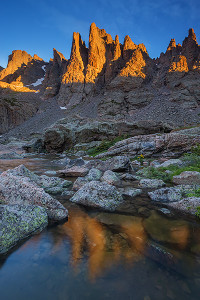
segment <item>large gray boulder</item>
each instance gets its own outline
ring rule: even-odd
[[[68,214],[67,210],[59,201],[55,199],[45,192],[43,188],[41,188],[37,185],[35,181],[28,177],[23,176],[13,175],[15,173],[15,169],[13,169],[13,173],[9,171],[3,172],[0,176],[0,203],[5,204],[14,204],[33,205],[37,205],[45,208],[49,218],[56,221],[59,221],[67,218]],[[16,172],[17,175],[17,169]]]
[[[107,160],[106,163],[110,170],[115,171],[125,171],[129,169],[130,167],[130,159],[126,156],[125,156],[119,155],[121,156],[116,156]]]
[[[105,182],[94,181],[90,181],[92,182],[87,183],[82,187],[76,193],[70,200],[70,201],[84,205],[103,209],[113,211],[123,202],[123,198],[121,194],[117,191],[116,187]]]
[[[158,190],[153,191],[148,193],[149,197],[154,201],[166,203],[171,202],[180,201],[182,198],[182,190],[181,192],[180,188],[172,187],[170,188],[162,188]]]
[[[155,166],[155,168],[159,168],[161,167],[166,168],[170,166],[179,166],[183,165],[183,162],[179,159],[170,159],[160,164],[155,164],[154,168]]]
[[[200,206],[200,197],[187,197],[189,198],[185,198],[180,201],[176,202],[169,203],[168,206],[172,207],[178,210],[195,215],[197,212],[197,210]]]
[[[48,224],[48,217],[45,208],[37,206],[29,205],[20,205],[0,205],[0,254],[7,252],[11,248],[17,244],[17,242],[35,233],[35,232],[42,231]]]
[[[194,193],[197,188],[199,188],[199,186],[197,185],[178,185],[180,186],[172,187],[168,187],[159,189],[148,193],[149,197],[154,201],[166,203],[177,202],[182,200],[190,193]]]
[[[123,172],[129,170],[130,166],[130,160],[127,156],[123,156],[121,155],[119,156],[111,157],[105,161],[99,160],[97,155],[95,158],[95,160],[90,160],[86,165],[87,168],[96,168],[104,172],[104,171],[109,170],[119,172]]]
[[[57,177],[51,177],[44,175],[39,176],[32,172],[23,165],[19,165],[19,166],[13,169],[10,169],[6,171],[6,174],[8,174],[16,176],[25,177],[30,179],[30,181],[35,183],[40,187],[42,188],[47,192],[51,194],[60,193],[60,194],[70,187],[72,184],[72,182],[67,180],[62,179]]]
[[[164,155],[168,157],[180,157],[181,154],[186,152],[190,150],[192,146],[194,146],[200,142],[200,127],[196,127],[194,128],[186,129],[178,131],[171,132],[169,133],[157,134],[139,135],[128,138],[118,142],[113,146],[108,149],[109,150],[99,155],[98,154],[98,158],[121,155],[127,155],[131,157],[142,154],[146,157],[150,157],[155,154],[156,156],[160,155]]]

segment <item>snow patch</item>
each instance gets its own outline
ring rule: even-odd
[[[46,71],[46,65],[42,66],[43,71],[47,72]]]
[[[66,110],[68,108],[64,107],[60,107],[61,110]]]
[[[30,85],[37,86],[39,85],[42,84],[43,79],[44,81],[44,76],[43,78],[39,79],[34,83],[33,83]]]

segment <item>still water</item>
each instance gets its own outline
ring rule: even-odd
[[[86,209],[73,204],[66,200],[61,201],[69,211],[69,220],[65,224],[50,226],[42,232],[24,241],[14,249],[6,256],[0,256],[0,300],[47,300],[56,299],[60,300],[71,299],[119,299],[150,300],[180,299],[187,300],[200,299],[200,223],[194,219],[189,220],[182,217],[167,217],[155,209],[149,209],[144,215],[138,214],[132,215],[120,213],[110,213]],[[23,162],[28,168],[42,175],[47,170],[60,168],[57,164],[47,157],[46,159],[32,159],[0,161],[0,171],[16,166]]]

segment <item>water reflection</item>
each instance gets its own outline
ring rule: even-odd
[[[199,253],[200,237],[200,229],[198,223],[192,224],[183,220],[170,219],[154,211],[150,212],[150,217],[145,219],[140,217],[112,213],[85,211],[77,206],[70,204],[68,208],[70,217],[68,223],[48,228],[40,234],[32,237],[8,257],[1,270],[0,285],[3,295],[12,294],[8,288],[4,288],[5,283],[9,287],[9,275],[12,279],[12,285],[16,282],[15,290],[26,282],[24,291],[32,291],[33,295],[31,299],[35,299],[35,287],[42,279],[44,284],[43,297],[48,289],[49,299],[53,299],[53,294],[59,299],[65,299],[69,289],[72,295],[77,294],[73,299],[81,299],[81,289],[86,285],[84,290],[86,296],[82,299],[94,299],[98,294],[92,287],[98,287],[99,291],[109,289],[112,285],[112,293],[120,300],[127,291],[129,293],[126,299],[132,299],[133,291],[137,291],[136,299],[144,299],[144,295],[152,295],[151,299],[170,299],[164,291],[170,295],[175,295],[173,299],[179,299],[179,293],[184,300],[194,299],[199,287],[200,277]],[[194,296],[190,298],[190,294],[186,295],[183,287]],[[78,290],[74,287],[78,284]],[[92,296],[88,296],[89,290]],[[10,297],[4,299],[14,299]]]
[[[188,222],[180,220],[172,220],[160,215],[153,211],[150,217],[145,220],[143,218],[119,214],[102,213],[93,213],[89,214],[77,207],[70,208],[70,216],[68,222],[51,230],[52,237],[54,241],[53,246],[53,252],[59,252],[63,245],[63,241],[70,240],[71,248],[71,256],[70,261],[75,273],[79,273],[83,259],[87,258],[88,271],[88,275],[91,281],[95,280],[121,261],[128,266],[133,267],[134,263],[144,259],[147,256],[166,265],[167,264],[174,265],[180,260],[184,260],[188,256],[188,252],[180,251],[192,248],[197,241],[194,231],[191,231]],[[155,245],[148,238],[153,238]]]

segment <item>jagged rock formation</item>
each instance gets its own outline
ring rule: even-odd
[[[63,55],[63,54],[59,52],[54,48],[53,51],[53,58],[52,62],[51,59],[47,68],[45,78],[43,84],[44,90],[45,88],[44,97],[47,98],[52,97],[58,94],[60,88],[62,77],[67,61]]]
[[[67,98],[68,103],[72,106],[80,103],[84,97],[84,86],[85,74],[85,70],[87,63],[87,59],[88,51],[86,47],[84,42],[83,42],[79,33],[74,33],[73,36],[72,47],[70,59],[67,65],[64,73],[62,77],[62,83],[61,88],[59,94],[59,96],[61,104],[65,103],[66,96]],[[65,94],[64,99],[63,98],[63,94],[64,96]]]
[[[34,115],[37,111],[39,107],[40,100],[37,94],[40,90],[37,88],[41,88],[45,73],[45,69],[47,65],[36,53],[33,57],[25,51],[18,50],[14,50],[8,59],[8,64],[6,68],[0,71],[0,134],[1,134],[19,125]]]
[[[13,90],[25,92],[33,91],[37,91],[39,85],[41,84],[45,74],[45,68],[47,64],[40,57],[35,54],[33,57],[25,51],[19,50],[14,50],[11,55],[9,55],[7,67],[0,72],[0,84],[1,88],[8,87]]]
[[[102,29],[97,28],[93,22],[90,29],[89,42],[89,49],[87,49],[79,34],[75,33],[73,37],[71,57],[63,74],[61,87],[58,93],[58,99],[61,105],[66,105],[68,109],[81,112],[83,116],[91,116],[87,113],[88,109],[96,117],[101,117],[121,119],[124,118],[132,119],[137,116],[139,111],[146,106],[156,102],[158,98],[166,99],[167,106],[171,106],[169,114],[166,117],[166,122],[172,113],[178,109],[181,103],[183,109],[195,109],[199,107],[200,95],[198,87],[200,78],[199,73],[200,63],[200,48],[196,40],[196,36],[192,28],[190,29],[188,37],[184,40],[182,46],[176,43],[175,39],[171,39],[166,52],[161,54],[159,58],[155,60],[150,58],[144,44],[137,45],[131,40],[129,36],[125,37],[123,45],[119,43],[119,39],[117,35],[115,40]]]
[[[191,29],[181,45],[176,43],[175,38],[171,40],[165,53],[161,53],[160,57],[152,60],[143,44],[136,45],[129,36],[125,37],[123,44],[119,43],[119,37],[112,38],[104,29],[99,29],[93,22],[90,28],[88,49],[78,33],[73,34],[71,54],[69,61],[61,53],[54,49],[54,57],[47,64],[36,55],[32,57],[24,51],[15,50],[9,58],[8,66],[0,72],[0,86],[10,88],[15,90],[23,87],[24,91],[37,91],[45,99],[56,96],[59,105],[66,107],[68,116],[77,114],[84,118],[89,117],[109,120],[135,122],[145,120],[168,123],[173,126],[200,123],[200,49],[193,29]],[[37,82],[35,86],[33,78]]]

